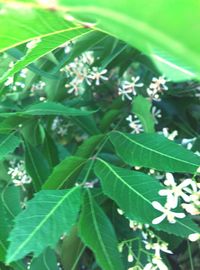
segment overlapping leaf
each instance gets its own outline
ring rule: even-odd
[[[71,40],[80,36],[92,30],[82,28],[82,26],[74,25],[64,19],[64,15],[58,12],[39,7],[39,5],[28,5],[25,3],[16,2],[15,4],[4,4],[1,9],[0,24],[4,26],[0,30],[0,39],[1,37],[0,51],[25,43],[32,40],[40,40],[33,48],[28,50],[22,58],[10,69],[1,77],[0,82],[4,81],[7,78],[47,53],[50,52],[67,41]]]
[[[52,190],[41,191],[31,200],[28,202],[28,206],[23,212],[19,214],[15,220],[15,226],[11,233],[9,238],[10,244],[7,255],[7,263],[18,260],[33,251],[34,256],[38,256],[47,246],[53,247],[55,246],[60,236],[64,233],[69,233],[76,220],[80,205],[81,199],[79,186],[74,188],[69,190],[58,190],[50,191]]]
[[[118,38],[123,40],[150,56],[155,62],[159,64],[158,66],[164,74],[169,76],[172,80],[182,80],[194,77],[199,77],[199,73],[200,65],[198,60],[200,53],[200,39],[196,36],[200,29],[198,24],[200,3],[194,0],[190,1],[184,0],[180,2],[172,1],[165,1],[161,2],[157,0],[147,2],[146,0],[138,1],[125,1],[121,0],[115,1],[97,0],[94,5],[92,0],[60,0],[61,4],[70,7],[70,11],[76,16],[92,22],[97,22],[97,28],[111,34]],[[162,17],[157,15],[162,13]]]
[[[19,137],[18,137],[13,133],[11,133],[7,135],[1,134],[0,135],[0,159],[2,159],[8,154],[11,152],[13,152],[17,147],[20,143],[20,141],[21,141]]]
[[[117,249],[117,240],[112,226],[109,220],[105,214],[102,210],[97,204],[92,197],[92,196],[89,190],[85,196],[85,198],[79,223],[79,228],[80,236],[84,243],[93,250],[96,257],[98,263],[103,269],[110,270],[119,270],[123,269],[122,263],[120,259],[119,253]]]
[[[145,132],[150,133],[151,133],[155,132],[154,125],[154,120],[150,110],[152,105],[151,102],[142,96],[140,95],[138,95],[134,100],[132,104],[132,111],[140,120],[143,126]]]
[[[157,225],[153,225],[151,221],[162,213],[154,209],[152,205],[152,201],[157,201],[164,205],[166,200],[158,195],[158,191],[163,188],[160,183],[150,176],[146,175],[142,173],[120,168],[113,166],[102,160],[98,160],[95,166],[95,173],[101,181],[103,192],[108,196],[114,200],[125,213],[128,218],[139,222],[151,224],[151,225],[156,227],[156,229],[162,230],[176,235],[182,237],[186,237],[192,233],[199,232],[199,227],[188,218],[180,219],[174,224],[171,224],[166,220]]]
[[[25,145],[25,166],[28,173],[31,176],[34,189],[36,190],[34,191],[38,191],[42,188],[41,187],[45,181],[48,177],[50,173],[50,168],[48,163],[41,151],[35,147],[31,146],[30,144],[26,142]]]
[[[55,252],[49,248],[47,248],[40,256],[36,258],[31,261],[30,270],[36,270],[40,269],[45,270],[58,270],[59,268],[57,264],[57,260]]]
[[[173,142],[165,138],[164,136],[156,134],[129,134],[117,131],[110,133],[110,139],[113,144],[118,155],[127,163],[134,166],[140,166],[149,168],[153,168],[158,170],[172,172],[182,172],[195,173],[197,169],[200,165],[200,158],[192,152]]]
[[[63,187],[67,188],[71,187],[75,183],[77,174],[79,173],[86,161],[85,159],[78,157],[74,156],[70,156],[65,159],[56,166],[55,166],[53,171],[46,181],[42,187],[44,189],[58,189]]]
[[[0,117],[4,117],[23,116],[40,116],[53,115],[72,116],[86,116],[91,114],[95,112],[94,111],[90,111],[82,110],[66,106],[60,103],[52,102],[41,102],[29,106],[23,110],[21,111],[6,113],[2,113],[1,112]]]

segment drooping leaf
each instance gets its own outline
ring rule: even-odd
[[[40,269],[45,270],[57,270],[59,269],[57,264],[57,260],[55,252],[52,249],[48,248],[38,257],[33,259],[32,261],[29,269],[32,270],[36,270]]]
[[[155,62],[162,63],[158,66],[163,74],[170,75],[172,80],[181,80],[199,76],[199,71],[200,65],[198,60],[200,52],[200,39],[197,38],[196,35],[200,29],[198,25],[199,16],[198,11],[200,7],[200,2],[193,0],[189,2],[186,0],[180,2],[170,1],[163,1],[162,3],[158,0],[146,2],[146,0],[138,1],[125,1],[121,0],[115,1],[97,0],[94,6],[92,0],[84,0],[80,2],[79,0],[61,0],[60,3],[67,6],[73,15],[88,21],[97,23],[97,28],[106,32],[130,44],[151,57]],[[175,73],[182,73],[182,76],[173,76],[173,69]],[[169,72],[167,72],[166,66],[168,66]],[[162,17],[157,15],[162,13]],[[182,32],[182,28],[186,34]]]
[[[79,156],[83,158],[89,158],[94,152],[95,149],[102,140],[103,140],[104,136],[105,135],[100,134],[99,135],[95,135],[90,137],[81,144],[78,148],[76,152],[76,156]]]
[[[145,132],[150,133],[151,133],[155,132],[154,125],[154,120],[152,115],[150,111],[152,105],[150,101],[147,100],[147,99],[140,95],[139,95],[133,100],[132,107],[132,111],[140,120],[143,126]]]
[[[89,115],[84,115],[86,116],[82,115],[84,116],[78,116],[72,117],[72,121],[79,126],[86,132],[90,135],[93,135],[100,134],[100,131],[97,126],[95,120],[93,116]]]
[[[19,3],[19,2],[14,5],[8,5],[4,4],[2,8],[3,12],[1,13],[0,22],[1,25],[5,25],[0,29],[0,36],[2,41],[0,47],[0,51],[2,51],[15,46],[38,39],[39,43],[38,41],[32,48],[27,50],[23,57],[18,61],[1,77],[0,82],[5,80],[23,68],[39,58],[50,52],[67,41],[72,40],[78,37],[83,35],[92,30],[83,28],[81,25],[75,25],[69,22],[67,22],[61,14],[57,12],[53,12],[43,8],[36,8],[29,6],[24,3]]]
[[[22,115],[56,115],[69,116],[73,116],[88,115],[95,112],[91,112],[73,108],[68,107],[63,105],[59,103],[50,102],[46,102],[44,103],[40,103],[32,105],[25,109],[22,113]]]
[[[20,192],[19,188],[12,186],[5,186],[0,192],[0,214],[1,218],[0,227],[0,261],[5,261],[8,246],[8,242],[7,239],[10,232],[13,226],[13,221],[16,216],[21,212],[20,197]],[[15,262],[14,261],[11,265],[14,269],[19,270],[26,270],[26,267],[23,262],[19,261]]]
[[[9,133],[18,128],[19,124],[21,124],[27,121],[28,120],[27,117],[23,117],[25,118],[18,116],[10,116],[10,117],[3,119],[0,123],[0,133],[8,134]]]
[[[158,195],[159,190],[164,188],[157,180],[150,176],[144,174],[140,172],[132,171],[114,166],[102,160],[98,160],[95,165],[95,173],[101,181],[103,192],[108,196],[114,200],[125,213],[128,218],[140,222],[149,224],[159,230],[162,230],[175,235],[182,237],[186,237],[190,234],[200,231],[197,225],[191,221],[188,217],[183,219],[177,219],[177,223],[171,224],[166,220],[165,220],[159,224],[155,225],[152,224],[152,220],[158,216],[162,214],[162,213],[153,208],[152,203],[153,201],[157,201],[164,205],[165,203],[165,198]]]
[[[36,190],[34,191],[38,191],[42,188],[41,187],[45,181],[48,177],[50,173],[50,168],[48,163],[41,151],[35,147],[31,146],[30,144],[26,142],[25,145],[25,166],[28,173],[31,176],[34,189]]]
[[[67,270],[78,269],[79,263],[79,261],[86,247],[85,246],[78,235],[77,226],[75,226],[71,231],[70,235],[66,236],[63,241],[61,249],[61,259],[64,270]]]
[[[12,230],[9,238],[10,244],[7,255],[7,263],[18,260],[31,252],[36,256],[40,255],[45,248],[50,247],[54,248],[57,242],[63,233],[69,233],[76,220],[80,205],[81,200],[80,191],[80,187],[76,187],[69,190],[44,190],[37,193],[33,199],[29,201],[25,210],[16,217],[14,229]]]
[[[9,134],[3,135],[5,134],[0,134],[0,159],[2,159],[11,152],[13,152],[19,145],[21,141],[19,137],[15,136],[15,132]]]
[[[130,134],[124,133],[117,131],[115,131],[109,134],[111,142],[114,146],[116,151],[120,158],[122,158],[124,162],[134,166],[140,166],[149,168],[153,168],[159,170],[169,172],[182,172],[195,173],[197,169],[200,165],[200,158],[192,152],[173,142],[167,139],[163,136],[158,134]]]
[[[43,183],[42,189],[59,189],[63,187],[68,188],[70,188],[75,183],[77,174],[79,173],[86,161],[85,159],[78,157],[74,156],[70,156],[65,159],[56,166],[54,167],[53,171],[44,184]]]
[[[51,137],[46,131],[45,133],[45,137],[42,149],[45,156],[49,163],[50,167],[54,167],[55,166],[59,163],[58,150],[54,141]]]
[[[96,257],[97,262],[103,269],[112,270],[124,269],[123,268],[119,253],[117,249],[117,241],[114,230],[109,220],[101,208],[97,204],[93,198],[89,190],[88,190],[86,194],[79,222],[79,230],[80,236],[84,243],[91,249],[92,249]]]

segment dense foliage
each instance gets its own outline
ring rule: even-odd
[[[97,270],[135,270],[200,269],[199,253],[200,173],[200,113],[200,64],[199,15],[200,5],[199,1],[123,0],[64,0],[56,1],[0,1],[0,198],[0,270],[13,270],[76,270],[80,269]]]

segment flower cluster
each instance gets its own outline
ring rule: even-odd
[[[172,211],[174,209],[178,207],[179,201],[180,200],[185,201],[181,205],[183,209],[184,209],[189,213],[193,215],[196,215],[200,213],[199,208],[200,210],[200,205],[199,201],[200,195],[199,184],[197,184],[194,180],[190,179],[185,179],[179,184],[176,183],[172,174],[170,173],[166,173],[166,181],[165,179],[164,184],[167,188],[168,189],[163,189],[159,191],[159,195],[161,196],[165,196],[166,198],[166,202],[164,206],[162,206],[159,202],[155,201],[152,202],[153,207],[159,211],[162,212],[162,215],[156,218],[151,222],[154,224],[158,224],[164,220],[166,218],[170,223],[174,223],[176,222],[176,218],[183,218],[185,217],[185,213],[179,213]]]
[[[140,252],[142,252],[147,255],[148,261],[148,262],[143,268],[142,264],[137,266],[142,268],[139,269],[152,270],[156,270],[158,269],[163,270],[167,270],[168,268],[163,261],[161,255],[162,252],[170,254],[172,254],[172,251],[168,249],[168,244],[155,234],[151,229],[149,225],[150,224],[143,224],[134,220],[129,220],[129,226],[131,230],[136,231],[138,231],[137,230],[141,232],[141,238],[138,240],[142,239],[143,244],[140,248]],[[135,261],[137,262],[137,257],[132,250],[133,242],[139,238],[133,238],[134,239],[125,240],[121,242],[118,246],[119,252],[123,252],[124,248],[128,248],[128,253],[127,260],[130,264],[131,263]],[[117,211],[120,215],[124,214],[122,210],[121,209],[117,209]],[[133,270],[135,266],[128,268],[128,270]],[[143,250],[143,246],[144,244],[144,248]]]
[[[95,66],[93,66],[95,59],[92,51],[89,51],[85,52],[80,56],[74,59],[74,61],[70,63],[61,69],[61,72],[64,72],[68,81],[64,86],[68,89],[68,93],[74,93],[75,96],[79,95],[84,93],[85,89],[85,85],[87,85],[91,86],[93,82],[94,82],[96,86],[100,85],[101,81],[108,81],[108,77],[104,75],[107,73],[107,69],[102,69]]]
[[[32,179],[27,175],[25,168],[25,164],[23,160],[21,160],[17,162],[13,161],[10,162],[10,166],[8,170],[8,173],[11,177],[12,181],[15,186],[17,186],[21,187],[24,191],[26,190],[24,186],[25,185],[31,183]]]
[[[68,130],[68,129],[70,126],[70,124],[68,124],[64,123],[62,118],[58,117],[55,117],[53,121],[51,126],[51,130],[56,132],[56,134],[60,135],[62,137],[67,134]]]
[[[121,96],[123,101],[124,101],[126,97],[128,100],[132,100],[134,98],[132,97],[137,95],[136,88],[139,87],[143,87],[143,83],[139,83],[140,77],[138,76],[136,77],[131,77],[131,81],[129,81],[125,80],[121,82],[121,86],[118,89],[118,95],[120,95]]]
[[[138,134],[144,131],[143,127],[140,121],[137,117],[138,116],[134,116],[134,119],[132,115],[130,115],[125,119],[129,122],[129,126],[132,130],[131,134],[132,133]]]
[[[167,80],[163,77],[165,76],[161,76],[158,78],[154,77],[153,76],[152,81],[147,89],[147,93],[151,100],[161,101],[160,100],[160,94],[164,91],[168,90],[168,87],[166,85]]]

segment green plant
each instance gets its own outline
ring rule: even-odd
[[[1,216],[0,231],[0,269],[50,269],[54,270],[97,269],[111,270],[134,269],[193,269],[200,267],[197,255],[199,235],[199,175],[200,171],[199,116],[199,56],[198,21],[200,4],[196,1],[167,1],[153,0],[148,2],[143,0],[121,1],[62,0],[57,1],[0,1],[0,52],[0,101],[0,212]]]

